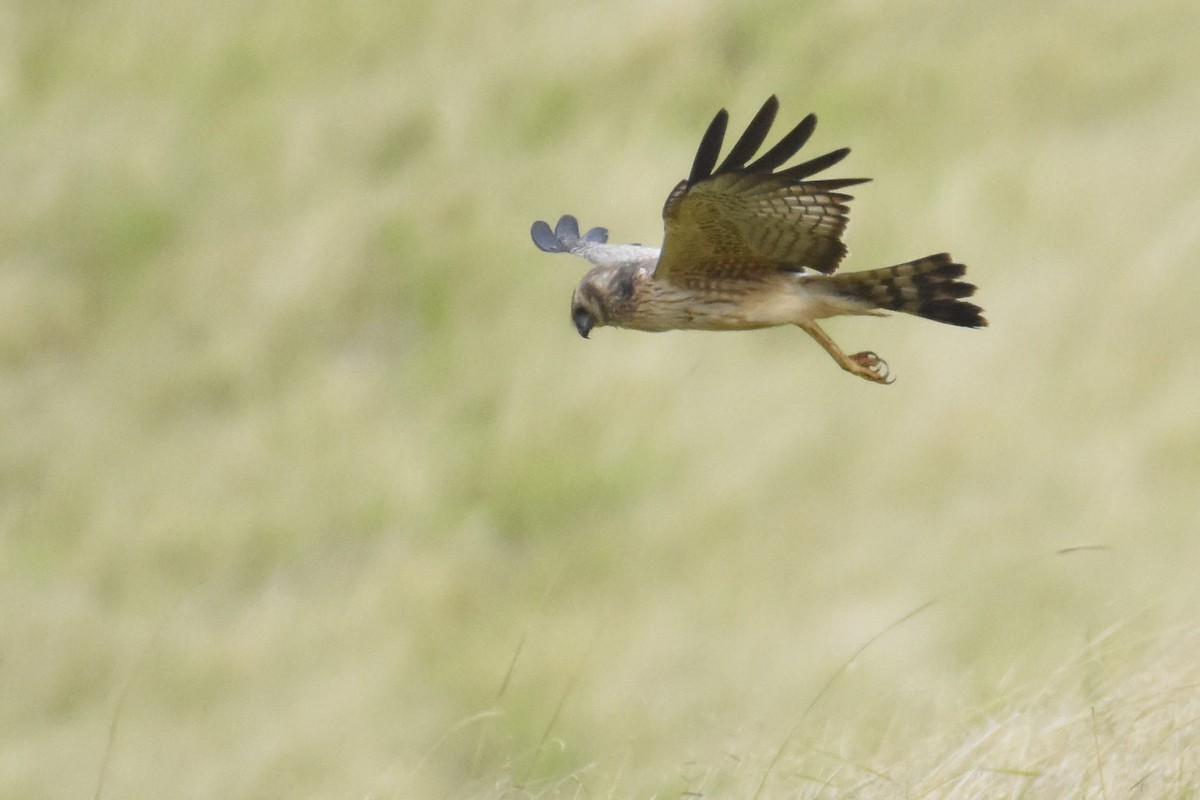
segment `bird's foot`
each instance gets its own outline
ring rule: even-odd
[[[894,382],[894,378],[890,374],[889,368],[886,362],[871,351],[864,351],[847,356],[854,366],[850,371],[859,376],[877,383],[888,384]]]

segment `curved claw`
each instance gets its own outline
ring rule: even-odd
[[[885,385],[893,383],[895,379],[891,374],[887,362],[880,358],[873,351],[865,351],[848,356],[857,366],[861,367],[864,371],[856,373],[862,377]]]

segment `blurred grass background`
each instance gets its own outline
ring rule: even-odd
[[[1195,796],[1200,538],[1200,318],[1200,137],[1200,6],[1180,0],[1137,6],[1083,3],[517,2],[15,2],[0,7],[0,792],[4,797],[752,797]],[[770,93],[781,95],[784,125],[817,111],[814,152],[853,145],[837,175],[876,178],[856,191],[847,268],[875,267],[946,249],[968,264],[993,327],[970,333],[907,318],[839,320],[829,328],[845,347],[881,352],[900,379],[885,389],[845,376],[800,332],[780,330],[725,336],[604,331],[584,343],[568,324],[568,296],[586,264],[534,250],[528,223],[570,212],[626,241],[659,242],[661,205],[719,106],[742,126]]]

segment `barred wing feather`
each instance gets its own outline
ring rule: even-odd
[[[706,131],[688,178],[671,191],[663,210],[665,229],[662,255],[654,277],[682,285],[695,284],[714,279],[745,277],[772,271],[809,269],[828,274],[836,270],[847,251],[841,238],[847,223],[849,196],[836,191],[868,179],[807,180],[811,176],[841,161],[850,151],[843,148],[786,169],[777,169],[797,153],[811,135],[817,119],[810,114],[756,161],[749,161],[765,140],[778,109],[778,100],[772,95],[718,167],[717,162],[728,121],[728,113],[722,108]]]

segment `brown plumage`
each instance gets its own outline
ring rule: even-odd
[[[838,191],[868,179],[809,179],[849,154],[845,147],[791,167],[779,169],[799,151],[814,131],[817,118],[810,114],[758,159],[750,161],[766,139],[779,107],[774,95],[762,107],[722,162],[717,164],[728,121],[728,113],[722,108],[705,132],[688,177],[669,194],[663,210],[664,238],[662,250],[634,244],[607,244],[607,230],[595,227],[581,236],[575,218],[563,215],[553,232],[545,221],[535,222],[531,231],[535,244],[546,252],[569,252],[585,257],[596,266],[583,277],[572,298],[572,320],[585,339],[593,328],[607,325],[650,331],[680,329],[739,330],[794,324],[809,333],[844,369],[874,382],[890,382],[887,365],[871,351],[846,355],[816,323],[831,316],[898,311],[957,326],[982,327],[987,324],[979,307],[965,300],[976,288],[962,279],[966,268],[944,253],[865,272],[834,274],[847,252],[842,239],[851,197]]]
[[[979,307],[961,300],[974,294],[975,286],[959,280],[965,273],[966,266],[953,262],[948,253],[941,253],[894,266],[862,272],[841,274],[833,277],[830,282],[843,294],[862,299],[877,308],[902,312],[944,323],[966,327],[983,327],[987,324]]]

